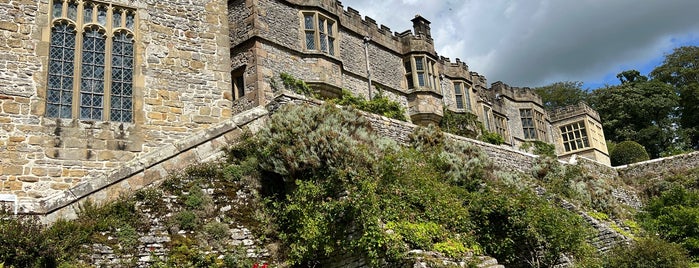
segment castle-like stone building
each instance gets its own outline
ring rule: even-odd
[[[77,187],[90,175],[117,169],[127,162],[139,162],[142,156],[187,138],[197,132],[227,121],[237,114],[270,103],[278,92],[275,86],[280,73],[289,73],[325,95],[338,94],[343,88],[368,98],[380,93],[404,105],[410,122],[421,125],[439,122],[445,109],[458,113],[474,113],[488,130],[504,136],[506,145],[517,148],[525,142],[537,140],[557,145],[557,154],[563,158],[576,154],[610,165],[599,117],[595,111],[583,104],[554,111],[544,111],[541,99],[531,89],[512,87],[497,81],[489,87],[485,77],[470,70],[464,62],[439,56],[435,50],[429,20],[419,16],[412,18],[413,29],[397,33],[335,0],[169,0],[165,1],[145,0],[10,0],[0,4],[0,193],[17,195],[26,200],[42,198]]]

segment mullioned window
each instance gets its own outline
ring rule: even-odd
[[[130,123],[133,119],[133,95],[135,10],[104,3],[89,1],[53,0],[51,7],[51,33],[49,49],[49,61],[45,116],[57,118],[78,118],[84,120],[105,120]]]

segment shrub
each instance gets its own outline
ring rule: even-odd
[[[695,227],[699,225],[699,190],[693,189],[686,189],[680,186],[676,186],[671,189],[662,193],[661,196],[652,198],[644,208],[643,212],[638,214],[642,224],[649,233],[658,233],[660,237],[683,246],[694,257],[699,257],[699,230]]]
[[[199,219],[197,215],[192,211],[188,210],[184,210],[174,215],[173,218],[174,222],[180,229],[185,230],[194,230],[198,225]]]
[[[391,100],[384,96],[381,90],[378,90],[378,93],[371,100],[367,101],[363,97],[354,95],[349,91],[343,89],[340,97],[330,101],[339,105],[348,106],[368,112],[403,121],[406,121],[405,112],[404,108],[400,103]]]
[[[224,224],[224,223],[212,221],[204,225],[203,228],[204,232],[206,233],[209,238],[216,240],[221,240],[229,236],[229,230],[228,225]]]
[[[2,241],[2,246],[0,246],[0,262],[9,267],[55,267],[60,257],[57,251],[52,245],[53,238],[47,236],[43,231],[43,227],[39,221],[32,216],[21,216],[14,218],[8,215],[0,214],[0,241]]]
[[[474,139],[478,137],[482,133],[484,128],[482,123],[478,119],[477,115],[470,113],[457,113],[452,111],[445,108],[443,112],[443,116],[439,124],[440,128],[447,132],[457,135]]]
[[[676,244],[669,243],[659,238],[651,237],[647,237],[636,240],[638,241],[629,245],[621,245],[614,248],[611,252],[607,253],[605,260],[605,267],[624,268],[649,267],[656,267],[679,268],[689,267],[689,260],[686,251]]]
[[[473,217],[476,228],[475,232],[480,245],[484,245],[485,251],[491,254],[508,267],[553,267],[558,261],[561,254],[571,254],[575,256],[585,255],[588,248],[585,239],[591,231],[582,218],[562,208],[553,206],[545,199],[537,196],[529,190],[521,190],[505,187],[499,187],[497,191],[491,190],[474,195],[470,205],[470,212]]]
[[[484,131],[480,138],[482,141],[496,145],[500,145],[504,143],[504,139],[500,134],[493,132]]]
[[[625,165],[642,161],[649,160],[649,155],[643,146],[636,142],[632,141],[624,141],[614,146],[614,150],[610,152],[610,159],[613,166]]]
[[[529,151],[529,149],[533,147],[534,148],[531,152],[534,154],[542,156],[552,157],[556,157],[555,150],[555,146],[552,144],[536,140],[538,141],[529,141],[524,143],[519,147],[524,150]]]
[[[291,75],[287,73],[280,73],[280,77],[285,88],[298,94],[299,94],[305,95],[313,97],[313,92],[312,90],[304,81],[297,79]]]

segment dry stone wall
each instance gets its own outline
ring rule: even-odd
[[[616,167],[615,168],[621,177],[629,179],[658,177],[666,175],[670,175],[683,172],[695,168],[699,167],[699,151],[686,154],[678,155],[662,158]]]

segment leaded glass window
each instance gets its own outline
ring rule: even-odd
[[[106,41],[106,37],[96,28],[91,28],[86,31],[83,38],[82,55],[82,65],[80,95],[80,118],[85,119],[102,120],[102,116],[104,93],[105,59]]]
[[[326,54],[335,55],[335,36],[334,21],[315,12],[310,13],[303,13],[304,38],[306,50],[316,50]]]
[[[564,148],[566,152],[577,150],[585,148],[590,147],[587,133],[584,121],[580,121],[571,124],[560,127]]]
[[[47,93],[47,98],[46,115],[50,117],[65,118],[70,118],[72,114],[71,111],[73,86],[74,62],[74,52],[76,33],[74,25],[62,23],[53,27],[51,34],[51,40],[49,56],[48,88]]]
[[[415,86],[419,88],[425,89],[429,89],[437,91],[439,90],[436,81],[436,73],[433,66],[435,61],[423,55],[418,56],[412,56],[405,61],[406,77],[409,89]]]
[[[462,90],[462,84],[460,83],[454,83],[454,91],[457,109],[463,109],[464,107],[464,102]]]
[[[124,32],[120,32],[115,35],[112,46],[112,70],[111,105],[111,120],[115,121],[126,122],[132,121],[132,110],[133,112],[132,102],[133,88],[132,84],[133,54],[133,38]]]
[[[51,6],[52,25],[49,49],[49,61],[45,116],[61,118],[77,118],[85,120],[109,120],[123,122],[132,122],[133,117],[134,33],[128,29],[134,29],[135,17],[134,10],[109,4],[97,3],[88,0],[80,1],[71,0],[67,1],[55,0]],[[78,14],[82,14],[82,18],[78,22]]]

